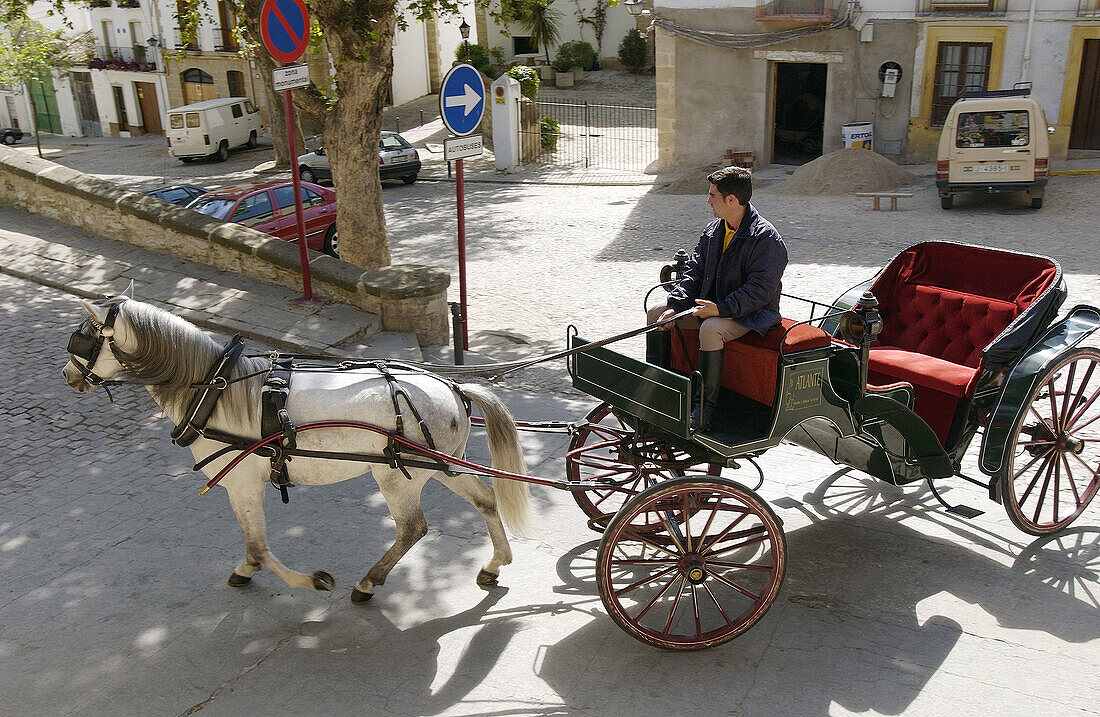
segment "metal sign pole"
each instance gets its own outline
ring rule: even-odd
[[[464,204],[464,177],[463,158],[455,159],[456,173],[456,188],[457,208],[459,281],[462,336],[462,345],[464,350],[469,351],[468,336],[468,314],[466,294],[465,237]]]
[[[293,301],[294,304],[306,306],[314,305],[320,302],[312,297],[310,271],[303,210],[301,196],[301,181],[297,160],[296,124],[294,117],[292,98],[292,90],[284,90],[285,110],[289,153],[292,159],[292,181],[295,204],[295,210],[300,258],[303,281],[303,296]]]

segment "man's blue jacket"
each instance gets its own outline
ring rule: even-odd
[[[721,317],[732,319],[743,326],[763,335],[780,322],[779,305],[782,275],[788,261],[787,251],[781,236],[771,223],[764,219],[750,203],[730,246],[723,252],[725,222],[716,218],[703,232],[697,245],[686,264],[683,277],[668,296],[668,307],[680,312],[692,307],[698,297],[716,302]]]

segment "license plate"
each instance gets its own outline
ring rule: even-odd
[[[996,164],[984,164],[964,167],[964,172],[993,173],[1016,171],[1020,170],[1020,165]]]
[[[403,156],[397,156],[391,158],[389,162],[391,165],[405,163],[408,161],[408,158]]]

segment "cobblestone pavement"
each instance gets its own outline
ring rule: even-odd
[[[314,714],[461,715],[792,715],[1097,714],[1100,628],[1096,570],[1100,529],[1086,520],[1060,538],[1032,540],[1017,532],[977,488],[951,486],[950,498],[991,509],[973,522],[944,514],[921,486],[899,489],[842,472],[796,448],[778,447],[760,459],[769,480],[759,489],[785,523],[790,564],[780,598],[761,623],[729,645],[692,655],[660,651],[630,639],[603,613],[593,576],[596,541],[568,493],[535,488],[529,537],[512,539],[516,561],[502,571],[502,587],[482,592],[472,578],[489,553],[484,525],[469,506],[434,482],[423,493],[430,532],[398,566],[370,605],[352,606],[349,588],[392,536],[392,523],[368,478],[322,488],[295,488],[289,507],[268,496],[270,544],[294,568],[332,570],[338,587],[332,595],[290,589],[264,571],[245,589],[229,588],[224,580],[241,556],[241,537],[220,489],[200,499],[188,452],[170,445],[167,424],[141,389],[119,387],[111,404],[102,393],[77,395],[60,380],[64,340],[81,316],[73,296],[17,278],[0,275],[0,329],[6,337],[0,417],[7,443],[0,453],[0,660],[0,713],[54,715]],[[586,402],[508,387],[500,392],[515,414],[531,420],[580,417]],[[554,478],[563,474],[564,435],[523,434],[530,474]],[[747,466],[730,476],[754,484],[757,475]],[[469,455],[484,461],[484,447],[476,440]]]

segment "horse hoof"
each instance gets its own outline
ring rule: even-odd
[[[227,581],[229,586],[238,587],[243,587],[249,584],[251,580],[251,577],[245,577],[233,572]]]
[[[313,589],[320,591],[332,591],[335,586],[335,579],[330,573],[324,570],[320,570],[312,573]]]
[[[484,569],[481,569],[477,575],[476,580],[477,584],[481,586],[490,586],[497,585],[499,576]]]
[[[369,602],[373,597],[373,593],[369,593],[361,591],[357,588],[354,588],[350,598],[352,603],[357,604],[361,604]]]

